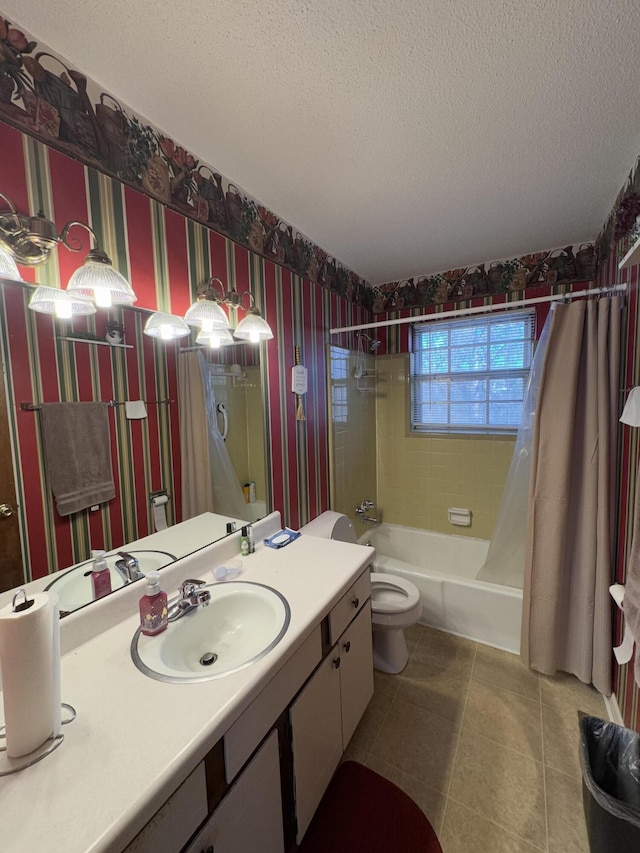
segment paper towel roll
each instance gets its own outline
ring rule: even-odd
[[[161,496],[153,497],[151,502],[153,509],[154,522],[156,531],[166,530],[167,524],[165,505],[168,503],[168,495],[163,495]]]
[[[51,737],[59,735],[61,723],[60,670],[60,645],[58,599],[54,592],[35,593],[29,607],[15,611],[12,604],[0,609],[0,668],[2,672],[3,699],[6,730],[7,756],[14,758],[29,754]]]

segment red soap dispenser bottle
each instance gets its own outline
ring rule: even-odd
[[[110,572],[107,563],[104,550],[92,550],[93,563],[91,575],[92,592],[94,601],[108,594],[112,591]]]
[[[148,635],[155,635],[166,629],[168,622],[167,594],[161,589],[159,572],[153,571],[146,574],[146,594],[141,597],[139,603],[141,633]]]

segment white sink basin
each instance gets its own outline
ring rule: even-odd
[[[92,559],[79,564],[68,571],[60,575],[45,588],[58,593],[60,612],[64,613],[73,611],[93,601],[93,596],[91,580]],[[145,574],[151,571],[155,571],[175,561],[176,557],[169,552],[150,550],[134,550],[126,551],[138,560],[140,570]],[[121,559],[118,553],[106,555],[107,563],[110,571],[112,592],[126,585],[125,581],[115,567],[116,561]]]
[[[167,629],[155,636],[145,636],[137,629],[131,644],[131,655],[136,666],[145,674],[158,680],[171,682],[204,681],[230,674],[248,666],[267,654],[283,637],[289,624],[290,610],[286,599],[277,591],[264,585],[241,581],[228,581],[198,588],[212,593],[208,606],[200,606],[168,625]]]

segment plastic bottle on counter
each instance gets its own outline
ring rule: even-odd
[[[248,534],[248,542],[249,546],[248,553],[252,555],[255,551],[255,540],[253,531],[253,527],[250,523],[247,528]]]
[[[107,595],[112,591],[111,576],[105,556],[105,550],[92,550],[93,563],[91,574],[91,580],[93,599],[95,600]]]
[[[146,574],[146,593],[139,599],[140,625],[141,633],[148,635],[155,635],[166,629],[168,622],[168,615],[167,594],[161,589],[159,572],[153,571]]]

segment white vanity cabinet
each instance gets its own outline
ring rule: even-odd
[[[192,842],[184,849],[183,853],[237,853],[253,851],[264,853],[284,853],[284,840],[280,783],[280,770],[277,732],[273,731],[241,774]]]
[[[290,708],[297,831],[296,841],[300,843],[347,745],[373,694],[373,679],[371,609],[368,572],[365,579],[360,579],[335,608],[339,619],[330,619],[330,634],[333,634],[333,624],[342,626],[344,622],[342,614],[349,614],[352,619]]]

